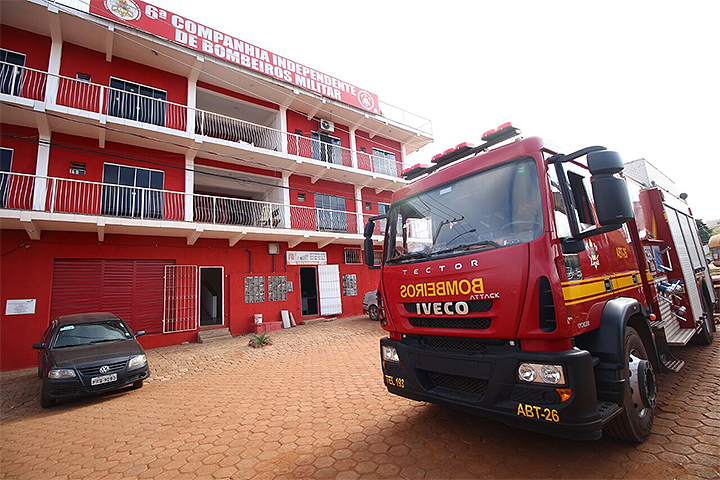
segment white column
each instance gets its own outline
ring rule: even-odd
[[[289,138],[287,130],[287,107],[281,105],[278,112],[279,120],[280,140],[281,148],[281,152],[287,154],[288,152],[288,138]]]
[[[349,131],[350,144],[351,154],[351,164],[353,168],[358,168],[357,149],[356,137],[356,133],[357,127],[351,127]]]
[[[364,230],[364,215],[362,195],[362,187],[355,184],[355,199],[357,215],[357,225],[358,233],[362,235]]]
[[[195,124],[196,116],[195,114],[197,90],[197,75],[192,75],[188,78],[187,99],[187,133],[193,138],[195,134]]]
[[[47,80],[45,98],[44,100],[46,105],[55,105],[59,86],[59,78],[62,50],[62,40],[52,40],[48,68],[48,76]]]
[[[185,164],[185,221],[192,222],[194,218],[193,213],[194,175],[194,160],[196,152],[193,150],[186,153]]]
[[[36,176],[33,198],[33,210],[44,211],[47,197],[47,180],[50,151],[50,136],[41,135],[39,139],[35,174]]]
[[[402,175],[402,170],[406,169],[405,160],[406,152],[406,148],[404,144],[401,144],[400,151],[400,160],[401,164],[400,175]]]
[[[282,190],[283,218],[283,228],[291,228],[291,216],[290,197],[289,180],[291,173],[283,170],[282,175],[282,180],[281,184]]]

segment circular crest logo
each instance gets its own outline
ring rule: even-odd
[[[115,15],[115,16],[124,21],[131,21],[138,20],[141,16],[141,11],[138,5],[132,0],[105,0],[104,2],[106,9]]]
[[[372,110],[375,106],[375,103],[372,95],[366,91],[360,90],[357,94],[358,101],[359,101],[362,107],[368,110]]]
[[[109,366],[103,366],[99,368],[99,373],[100,373],[104,374],[109,372]]]

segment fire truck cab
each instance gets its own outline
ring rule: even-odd
[[[365,259],[370,268],[382,268],[378,296],[381,324],[390,336],[381,340],[380,351],[385,385],[390,392],[411,399],[436,403],[494,418],[509,425],[575,439],[599,439],[604,430],[617,437],[641,443],[651,433],[659,372],[681,369],[684,363],[671,355],[668,345],[683,345],[693,338],[707,345],[712,339],[711,311],[715,298],[707,272],[699,260],[697,233],[686,205],[656,188],[647,188],[636,181],[629,190],[620,155],[601,147],[590,147],[567,155],[553,151],[539,137],[522,138],[518,129],[508,123],[484,135],[482,145],[461,144],[433,158],[433,166],[409,168],[405,177],[413,181],[395,193],[387,216],[372,218],[366,226]],[[387,218],[382,266],[373,266],[372,239],[375,220]]]

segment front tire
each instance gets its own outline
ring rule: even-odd
[[[379,318],[378,311],[378,307],[375,305],[370,305],[368,308],[368,314],[370,319],[376,322]]]
[[[143,384],[144,384],[144,380],[140,380],[135,382],[134,382],[132,386],[133,389],[138,389],[142,388]]]
[[[56,400],[50,397],[45,393],[45,389],[41,387],[41,389],[40,404],[42,408],[48,408],[53,406],[56,404]]]
[[[635,329],[628,326],[625,333],[624,344],[624,366],[622,372],[622,377],[625,381],[624,404],[622,413],[613,418],[604,428],[607,433],[617,438],[631,442],[638,443],[644,442],[650,434],[653,426],[656,394],[654,374],[644,345],[639,335]]]

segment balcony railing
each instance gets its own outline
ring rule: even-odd
[[[35,100],[44,100],[48,88],[55,93],[55,103],[61,106],[181,131],[188,131],[189,115],[194,116],[194,133],[235,143],[244,144],[276,152],[285,151],[289,154],[307,158],[395,177],[401,177],[403,166],[401,161],[352,150],[348,148],[212,112],[191,108],[164,100],[106,86],[6,63],[0,61],[0,93]]]
[[[38,210],[54,213],[66,213],[128,218],[179,221],[186,220],[185,210],[187,194],[180,192],[101,183],[14,173],[0,173],[0,208],[18,210]],[[286,229],[319,231],[358,234],[357,213],[269,202],[196,194],[192,194],[192,221],[200,223],[247,226],[271,229]]]

